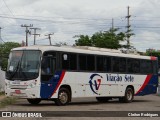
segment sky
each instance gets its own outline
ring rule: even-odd
[[[28,25],[33,24],[33,27],[39,28],[42,30],[37,30],[37,33],[41,35],[36,37],[36,44],[49,44],[46,34],[55,33],[51,37],[52,41],[52,45],[61,42],[65,42],[69,45],[74,45],[76,38],[73,37],[76,35],[91,35],[99,31],[105,31],[109,30],[112,26],[112,19],[114,19],[114,27],[119,29],[120,32],[127,32],[127,18],[126,20],[127,12],[127,6],[131,7],[130,8],[130,16],[131,14],[130,22],[132,33],[136,34],[130,38],[131,45],[135,47],[139,51],[143,52],[148,48],[160,50],[160,33],[159,35],[160,27],[160,0],[0,0],[0,27],[2,28],[1,33],[1,38],[6,42],[17,42],[21,43],[23,39],[25,42],[25,28],[20,26],[25,24]],[[29,35],[29,45],[33,45],[33,36],[34,35]],[[33,34],[33,30],[30,32]]]

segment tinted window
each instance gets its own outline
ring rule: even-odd
[[[97,56],[96,64],[97,68],[97,71],[103,71],[104,70],[103,61],[104,61],[102,56]]]
[[[119,72],[126,72],[126,58],[120,58],[119,63]]]
[[[119,72],[119,58],[117,58],[113,57],[112,60],[112,64],[113,72]]]
[[[87,63],[87,59],[86,55],[79,55],[79,69],[82,70],[86,70]]]
[[[77,68],[77,55],[76,54],[68,53],[63,53],[61,57],[62,61],[62,69],[71,70],[76,70]]]
[[[140,71],[140,60],[134,59],[127,59],[127,69],[129,73],[139,73]]]
[[[157,61],[152,61],[153,67],[152,66],[153,70],[153,73],[156,74],[157,74],[158,70],[158,65]]]
[[[70,54],[70,69],[73,70],[77,70],[77,55],[75,54]]]
[[[69,69],[69,54],[68,53],[64,53],[63,55],[62,53],[62,69]]]
[[[87,58],[87,70],[92,71],[96,70],[95,69],[95,57],[92,55],[88,55]]]
[[[97,55],[97,59],[96,63],[97,67],[97,71],[108,71],[106,72],[111,71],[111,58],[110,57],[98,56]]]
[[[56,58],[50,57],[43,57],[42,64],[42,75],[53,75],[55,71],[56,66],[55,59]]]
[[[104,71],[110,72],[111,70],[111,57],[104,57]]]
[[[141,73],[147,74],[152,73],[153,73],[152,61],[148,60],[141,60]]]
[[[41,65],[41,80],[44,81],[48,81],[53,77],[54,73],[56,70],[56,53],[54,52],[49,51],[51,52],[46,52],[44,53]]]

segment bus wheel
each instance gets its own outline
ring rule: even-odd
[[[112,98],[104,97],[96,97],[97,101],[102,103],[109,102],[107,101],[111,99]]]
[[[133,101],[134,96],[134,92],[132,88],[128,87],[127,88],[125,92],[125,95],[123,99],[123,100],[125,103],[129,103]]]
[[[29,103],[35,105],[40,103],[41,101],[41,99],[27,99]]]
[[[68,104],[70,100],[70,93],[68,89],[64,88],[60,88],[58,95],[58,97],[55,101],[55,104],[59,106],[63,106]]]

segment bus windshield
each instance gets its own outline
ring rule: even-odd
[[[6,73],[6,79],[11,80],[28,80],[37,78],[39,74],[40,61],[41,53],[39,50],[19,50],[15,51],[12,51],[10,54],[8,63],[8,67]]]

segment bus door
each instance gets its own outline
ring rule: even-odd
[[[54,75],[56,68],[56,58],[52,56],[45,56],[44,58],[43,56],[41,67],[41,89],[40,94],[41,98],[45,98],[43,99],[47,98],[46,99],[51,97],[52,96],[55,85],[54,84]]]

